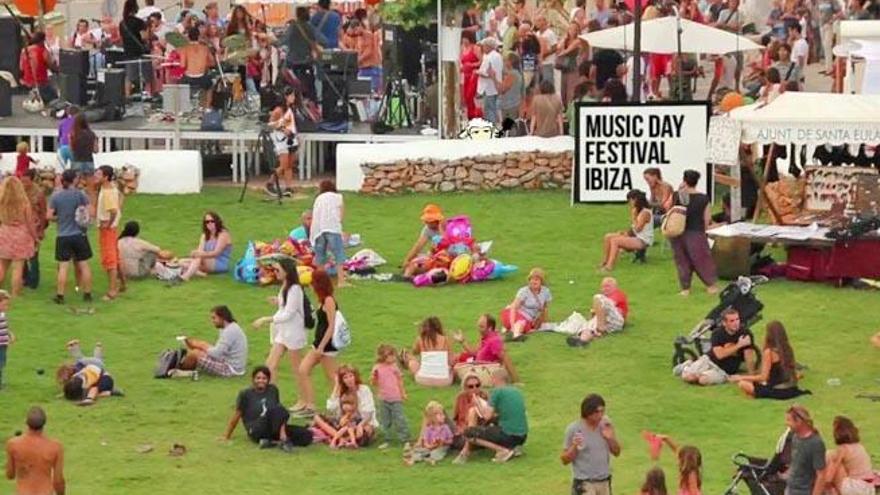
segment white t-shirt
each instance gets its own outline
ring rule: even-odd
[[[492,96],[499,94],[498,88],[500,87],[502,81],[503,61],[501,55],[496,49],[483,56],[480,68],[478,70],[477,94]],[[495,85],[488,74],[490,66],[494,71]]]
[[[336,192],[326,192],[318,195],[313,206],[313,220],[310,233],[310,242],[314,245],[318,236],[323,233],[342,233],[342,218],[343,198],[341,194]]]
[[[804,38],[800,38],[792,44],[792,60],[798,63],[802,69],[806,66],[809,56],[809,44]],[[803,57],[803,65],[800,65],[799,57]]]
[[[540,38],[543,40],[548,47],[553,47],[548,56],[543,59],[542,64],[545,65],[555,65],[556,57],[555,53],[557,48],[558,38],[555,32],[552,29],[548,28],[543,31],[539,33]]]

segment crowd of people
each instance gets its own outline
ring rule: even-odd
[[[563,134],[566,125],[573,133],[572,103],[580,102],[625,102],[633,97],[633,53],[591,46],[580,35],[633,23],[633,2],[609,2],[605,0],[578,0],[570,13],[534,6],[523,0],[514,0],[484,11],[475,5],[463,14],[460,59],[462,112],[467,119],[482,118],[499,125],[506,119],[523,120],[528,134],[549,137]],[[783,92],[804,90],[807,64],[822,62],[825,76],[834,76],[835,60],[832,50],[839,38],[839,20],[878,19],[880,10],[857,0],[846,3],[836,0],[774,0],[769,16],[764,22],[748,22],[739,0],[697,0],[663,1],[658,0],[643,4],[643,21],[679,14],[681,18],[753,38],[766,48],[760,52],[734,52],[724,55],[698,58],[686,50],[682,56],[651,52],[651,46],[644,46],[641,64],[641,99],[687,101],[695,99],[696,79],[705,77],[710,81],[706,99],[711,101],[731,92],[769,101]]]

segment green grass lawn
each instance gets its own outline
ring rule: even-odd
[[[670,375],[673,337],[690,329],[718,300],[703,293],[699,284],[690,299],[680,299],[670,250],[652,247],[647,265],[635,266],[626,255],[614,273],[631,299],[631,317],[626,331],[582,349],[569,349],[560,335],[538,335],[507,347],[519,369],[531,428],[525,456],[498,467],[482,452],[464,466],[403,467],[398,449],[335,452],[318,445],[287,456],[279,451],[259,451],[246,438],[240,426],[231,444],[218,442],[245,378],[229,380],[205,378],[198,382],[152,379],[152,369],[159,350],[177,345],[173,337],[182,333],[209,340],[216,338],[207,316],[212,305],[228,304],[250,335],[250,366],[262,363],[268,347],[266,331],[251,331],[249,322],[274,310],[265,301],[275,290],[237,284],[227,274],[169,289],[154,279],[131,284],[129,291],[113,304],[98,303],[95,316],[76,316],[49,302],[54,289],[53,230],[43,246],[43,281],[39,290],[15,301],[9,317],[19,342],[10,348],[0,399],[0,437],[21,429],[27,408],[38,403],[49,412],[48,434],[64,441],[69,492],[81,494],[231,493],[248,494],[294,491],[298,493],[447,493],[467,487],[469,493],[567,493],[571,472],[558,461],[565,425],[578,417],[580,400],[591,391],[603,395],[623,447],[622,456],[613,461],[615,493],[635,493],[651,463],[639,432],[645,428],[670,434],[680,442],[699,446],[704,458],[704,493],[720,493],[732,474],[731,455],[739,451],[768,455],[784,425],[785,402],[745,400],[733,385],[701,389],[684,385]],[[428,201],[440,203],[447,213],[469,213],[479,240],[493,239],[492,255],[521,269],[504,280],[464,286],[417,289],[405,284],[362,282],[338,295],[353,330],[354,343],[340,358],[368,371],[378,344],[411,345],[420,319],[436,314],[449,329],[464,328],[470,341],[476,339],[475,320],[483,312],[497,313],[513,296],[531,266],[545,268],[553,294],[551,318],[559,321],[575,310],[584,311],[601,278],[594,268],[600,260],[601,236],[607,231],[626,227],[628,217],[625,206],[607,205],[570,208],[568,194],[540,192],[374,198],[346,195],[346,231],[362,233],[364,243],[388,259],[393,270],[419,232],[418,211]],[[776,281],[758,290],[766,309],[755,333],[763,339],[763,324],[775,318],[785,322],[799,361],[810,367],[803,385],[815,394],[802,398],[828,442],[832,417],[841,413],[854,419],[870,452],[880,452],[880,404],[853,398],[858,392],[880,392],[879,351],[869,347],[867,337],[877,329],[878,294],[819,285]],[[237,188],[212,189],[191,196],[134,196],[126,202],[123,220],[140,220],[143,238],[182,254],[197,243],[202,212],[218,210],[231,230],[238,258],[247,240],[284,237],[311,199],[278,205],[261,201],[256,195],[237,204]],[[95,407],[81,408],[57,398],[52,372],[66,357],[64,342],[78,336],[87,351],[97,339],[105,343],[108,367],[127,396],[102,401]],[[433,398],[451,407],[457,389],[424,389],[407,379],[409,398],[406,408],[411,429],[416,432],[423,406]],[[289,368],[282,362],[280,386],[286,404],[293,403],[294,386]],[[677,481],[674,457],[665,452],[662,462],[672,492]],[[166,453],[174,442],[185,444],[190,452],[179,459]],[[320,398],[326,397],[327,383],[319,369],[313,374]],[[107,277],[97,273],[96,294],[103,294]],[[143,443],[156,446],[151,454],[135,452]],[[10,493],[13,484],[1,481],[0,493]],[[843,383],[835,387],[825,384],[831,376]],[[67,299],[76,302],[70,286]]]

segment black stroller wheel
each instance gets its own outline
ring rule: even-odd
[[[680,348],[676,350],[676,351],[673,357],[672,362],[673,367],[677,366],[686,361],[691,360],[697,360],[697,355],[694,351],[689,349]]]

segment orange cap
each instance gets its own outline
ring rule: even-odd
[[[421,220],[426,223],[431,222],[438,222],[443,220],[444,218],[442,211],[440,207],[434,204],[427,204],[422,211]]]

